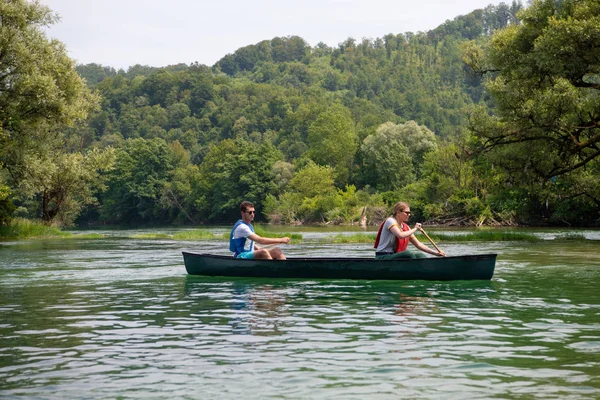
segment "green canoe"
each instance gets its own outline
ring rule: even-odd
[[[246,277],[289,278],[367,279],[372,280],[491,280],[495,268],[496,254],[487,254],[414,259],[378,260],[371,258],[351,258],[293,257],[286,260],[256,260],[238,259],[228,256],[183,252],[184,262],[188,275]]]

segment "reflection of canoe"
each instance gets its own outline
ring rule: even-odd
[[[235,259],[230,256],[203,254],[183,252],[184,262],[188,274],[193,275],[217,276],[254,277],[285,278],[314,278],[388,280],[490,280],[494,273],[496,254],[488,254],[414,259],[376,260],[372,258],[325,258],[321,257],[291,258],[284,260],[257,260]]]

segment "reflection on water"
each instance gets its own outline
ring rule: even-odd
[[[454,282],[243,279],[186,276],[180,250],[222,251],[222,243],[129,240],[112,238],[92,241],[52,241],[5,243],[0,246],[0,397],[77,398],[337,398],[546,398],[587,399],[600,397],[600,293],[600,262],[596,243],[523,245],[518,243],[444,244],[449,254],[499,252],[497,270],[492,282]],[[315,251],[367,257],[371,250],[357,245],[325,245],[319,242],[290,247],[288,253],[301,255]]]

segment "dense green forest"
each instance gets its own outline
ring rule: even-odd
[[[415,220],[454,225],[600,225],[600,5],[597,0],[535,0],[525,7],[520,3],[493,5],[450,20],[430,32],[389,34],[381,38],[357,40],[350,38],[333,48],[321,43],[313,47],[300,37],[278,37],[238,49],[211,66],[178,64],[162,68],[135,65],[124,71],[96,64],[74,65],[61,42],[47,39],[41,27],[57,22],[52,11],[32,1],[10,0],[0,4],[0,225],[17,218],[40,219],[48,224],[68,225],[131,224],[190,224],[230,222],[239,217],[238,204],[243,200],[254,201],[260,219],[275,223],[354,223],[365,209],[369,223],[379,222],[397,200],[410,201]]]

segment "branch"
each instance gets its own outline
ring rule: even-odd
[[[196,224],[196,223],[190,216],[184,208],[179,202],[176,195],[174,193],[171,188],[167,187],[165,187],[166,192],[171,196],[175,204],[184,214],[192,223]]]
[[[551,171],[550,173],[544,176],[546,179],[550,179],[554,176],[558,176],[572,171],[584,166],[591,161],[597,157],[600,156],[600,150],[596,152],[584,159],[580,162],[572,166],[565,168]]]

